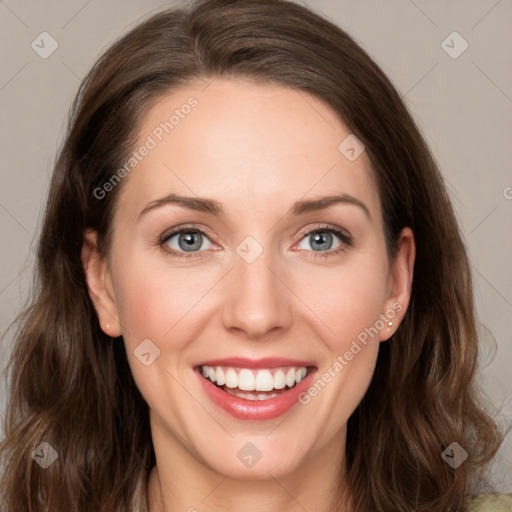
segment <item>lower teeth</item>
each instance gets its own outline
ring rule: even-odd
[[[282,391],[278,393],[276,392],[260,392],[252,391],[254,392],[246,391],[247,392],[242,391],[237,388],[229,388],[224,385],[220,388],[228,393],[239,398],[247,399],[248,400],[259,401],[271,399],[278,396],[286,390],[279,390]]]

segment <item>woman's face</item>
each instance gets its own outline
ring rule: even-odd
[[[268,478],[268,473],[276,477],[318,464],[339,464],[344,450],[346,423],[369,387],[380,343],[392,336],[408,304],[415,247],[410,230],[403,230],[396,261],[387,260],[379,195],[371,173],[368,156],[346,128],[328,106],[308,94],[283,87],[216,78],[210,84],[185,87],[159,100],[148,112],[139,135],[137,166],[126,166],[116,209],[111,249],[106,263],[91,251],[87,266],[90,291],[104,330],[114,337],[122,334],[134,378],[150,408],[152,433],[158,460],[165,456],[239,478]],[[337,196],[341,200],[320,202],[321,198]],[[204,376],[203,371],[217,381],[217,386]],[[94,233],[86,235],[94,245]]]

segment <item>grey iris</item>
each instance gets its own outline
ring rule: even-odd
[[[202,237],[200,233],[194,233],[182,233],[179,237],[178,241],[180,248],[186,251],[192,251],[196,250],[200,248],[202,243]],[[195,242],[193,237],[197,237]],[[184,245],[181,244],[182,241],[184,241]]]
[[[311,246],[312,248],[316,249],[314,244],[323,243],[324,243],[324,246],[321,245],[317,248],[321,251],[324,250],[328,250],[332,244],[332,234],[326,231],[319,231],[315,233],[310,235],[312,237]],[[328,248],[325,247],[325,243],[326,237],[328,238],[326,239],[331,241],[331,243]]]

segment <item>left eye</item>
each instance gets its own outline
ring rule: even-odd
[[[338,238],[340,241],[342,235],[335,230],[328,228],[321,228],[307,233],[303,233],[305,237],[301,240],[300,244],[310,240],[310,248],[299,245],[300,248],[309,250],[311,249],[315,251],[327,251],[332,249],[335,250],[341,246],[343,242],[339,241],[337,247],[332,247],[333,241],[333,236]]]

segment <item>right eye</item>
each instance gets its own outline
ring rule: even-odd
[[[210,245],[205,248],[207,249],[213,245],[207,236],[202,230],[195,228],[185,227],[166,233],[161,239],[160,244],[164,250],[173,256],[189,258],[197,256],[196,252],[202,252],[203,242],[208,241]]]

